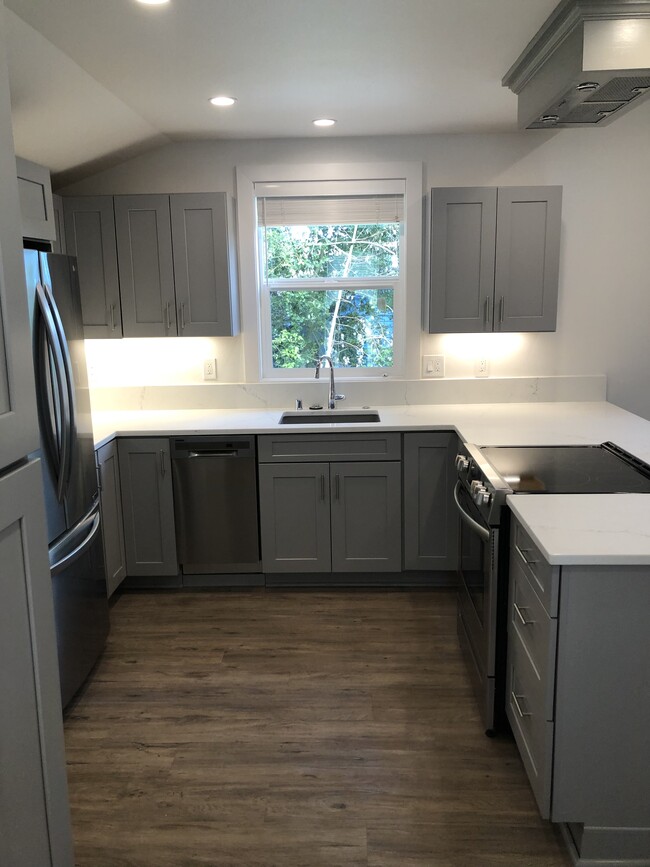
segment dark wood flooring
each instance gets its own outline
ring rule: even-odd
[[[448,592],[260,592],[124,593],[112,608],[112,635],[90,683],[67,716],[65,727],[73,824],[78,867],[179,867],[208,864],[217,867],[502,867],[568,867],[570,862],[552,826],[540,819],[513,741],[505,737],[489,739],[484,735],[456,637],[454,596]]]

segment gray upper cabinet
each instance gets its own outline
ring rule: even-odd
[[[114,201],[120,289],[122,303],[123,333],[125,337],[155,337],[177,335],[169,199],[167,195],[139,195],[134,196],[115,196]]]
[[[48,241],[56,241],[56,230],[50,177],[50,173],[48,169],[35,163],[16,157],[16,165],[21,215],[22,219],[22,235],[26,238]]]
[[[122,325],[113,203],[112,196],[64,198],[64,224],[67,253],[77,258],[85,338],[122,338]]]
[[[431,333],[509,331],[553,331],[556,326],[562,187],[461,188],[441,188],[431,190],[431,224],[429,329]]]
[[[165,438],[125,438],[118,441],[118,449],[127,569],[127,576],[176,576],[178,572],[175,533],[174,511],[169,441]]]
[[[404,433],[403,476],[404,498],[404,569],[409,570],[455,570],[457,566],[458,523],[453,503],[453,490],[456,478],[454,468],[457,440],[456,434],[450,432]]]
[[[169,197],[170,205],[178,334],[182,336],[229,336],[238,333],[237,285],[235,265],[236,261],[228,196],[224,193],[197,193],[193,194],[176,194]]]
[[[63,254],[67,254],[67,249],[65,237],[64,212],[63,200],[61,196],[57,195],[53,195],[53,209],[55,228],[55,238],[52,243],[52,251],[56,253]]]
[[[123,521],[117,442],[114,440],[97,450],[96,455],[100,487],[100,497],[107,586],[107,594],[109,598],[126,576],[126,559],[124,538]]]

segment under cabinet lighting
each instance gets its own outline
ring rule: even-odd
[[[313,120],[313,125],[320,127],[327,127],[332,126],[336,123],[336,119],[326,118],[317,119]]]
[[[236,101],[236,99],[229,96],[221,95],[213,97],[209,100],[212,105],[220,107],[224,107],[233,105]]]

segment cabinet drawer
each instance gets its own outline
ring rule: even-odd
[[[553,720],[553,705],[557,627],[557,620],[549,616],[527,578],[520,556],[511,559],[508,634],[513,641],[517,637],[526,650],[544,697],[542,708],[546,720]]]
[[[541,685],[526,649],[517,634],[511,630],[509,637],[508,658],[508,669],[506,691],[506,711],[523,762],[542,817],[549,818],[550,812],[551,778],[553,735],[553,723],[548,721],[544,712],[546,701],[545,690]]]
[[[351,434],[263,435],[258,438],[258,456],[260,462],[293,462],[308,461],[401,460],[401,442],[399,433]]]
[[[527,531],[523,528],[519,522],[515,521],[513,525],[512,538],[512,552],[511,561],[518,561],[547,612],[553,617],[557,617],[559,590],[559,566],[552,566],[547,562]]]

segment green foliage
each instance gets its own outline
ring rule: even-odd
[[[296,290],[272,289],[271,294],[271,313],[273,366],[277,368],[314,367],[321,354],[330,354],[336,366],[351,367],[385,367],[393,364],[393,288],[379,285],[375,288],[331,288]],[[327,278],[337,279],[395,277],[399,272],[399,226],[395,224],[361,226],[270,227],[266,231],[267,280],[289,279],[293,280]]]

